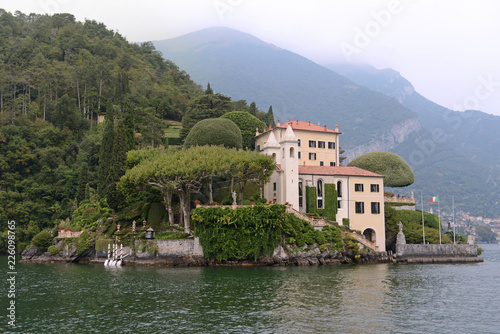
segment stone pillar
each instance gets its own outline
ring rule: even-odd
[[[398,225],[399,227],[399,234],[398,232],[397,237],[396,244],[399,245],[406,244],[405,236],[403,232],[403,225],[400,221]]]

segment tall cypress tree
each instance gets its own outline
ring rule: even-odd
[[[81,166],[77,193],[76,200],[77,198],[77,203],[79,204],[84,200],[86,199],[86,187],[88,184],[88,165],[85,161]]]
[[[113,147],[111,164],[108,177],[108,190],[106,196],[110,207],[116,209],[125,199],[122,193],[116,188],[116,184],[125,173],[126,169],[126,160],[128,148],[127,138],[125,126],[123,121],[119,120],[116,127]]]
[[[104,125],[104,130],[99,156],[98,183],[98,194],[101,199],[106,195],[108,188],[108,179],[111,162],[113,148],[114,138],[114,117],[113,108],[111,100],[108,100],[106,108],[106,115]]]
[[[272,106],[272,104],[269,108],[266,119],[266,125],[272,125],[274,128],[275,124],[274,116]]]

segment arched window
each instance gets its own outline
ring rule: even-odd
[[[340,209],[342,208],[342,183],[343,182],[339,181],[337,183],[337,194],[338,198],[337,203],[337,208]]]
[[[303,182],[302,179],[299,179],[298,186],[299,202],[299,207],[302,207],[303,205],[303,193],[302,186]]]
[[[290,149],[290,153],[289,151],[290,155],[290,158],[294,158],[294,149],[292,146]]]
[[[318,180],[317,183],[317,207],[318,209],[323,208],[323,182],[322,180]]]
[[[276,153],[273,153],[272,156],[274,162],[276,163]]]

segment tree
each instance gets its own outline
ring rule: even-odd
[[[205,91],[205,94],[212,94],[214,93],[210,85],[210,82],[209,84],[208,82],[207,87]]]
[[[203,180],[231,174],[237,176],[241,182],[246,182],[245,180],[269,177],[273,173],[274,164],[271,157],[262,155],[253,151],[238,151],[234,149],[227,149],[221,146],[197,146],[178,151],[171,151],[167,150],[162,153],[156,154],[149,152],[142,154],[131,154],[137,156],[142,156],[134,167],[128,170],[119,182],[118,187],[127,193],[131,193],[146,185],[157,187],[162,193],[166,203],[170,202],[172,188],[179,196],[181,209],[183,213],[185,233],[190,233],[190,194],[200,192]],[[261,158],[261,166],[256,166]]]
[[[218,118],[227,112],[231,111],[231,102],[230,98],[219,93],[215,94],[206,94],[194,99],[189,103],[185,114],[182,120],[182,127],[180,133],[180,138],[186,138],[192,127],[199,121],[210,118]]]
[[[242,135],[240,130],[234,122],[228,119],[220,118],[214,119],[206,119],[199,122],[193,127],[184,142],[184,147],[187,148],[194,146],[203,146],[208,145],[217,146],[221,145],[227,148],[242,148]]]
[[[241,131],[242,137],[242,144],[244,148],[248,148],[253,150],[255,147],[255,140],[254,140],[256,129],[258,129],[261,133],[266,125],[256,117],[247,112],[241,111],[232,111],[221,116],[221,118],[229,119],[235,123]]]
[[[252,115],[257,116],[259,110],[258,109],[255,102],[251,102],[250,106],[249,107],[249,113]]]
[[[274,127],[275,125],[275,120],[273,112],[272,105],[269,108],[266,119],[266,124]]]
[[[88,184],[88,165],[85,161],[81,166],[80,169],[80,173],[78,187],[77,194],[76,198],[78,203],[80,203],[84,200],[86,199],[86,195]]]
[[[347,166],[355,166],[379,174],[384,175],[384,186],[389,187],[405,187],[411,185],[414,181],[414,174],[410,167],[402,158],[395,154],[390,152],[376,151],[374,152],[366,153],[352,160]]]
[[[120,204],[124,201],[123,195],[119,189],[117,189],[116,184],[125,173],[126,169],[127,154],[128,148],[127,138],[124,123],[122,120],[118,120],[115,131],[111,164],[109,171],[107,196],[108,203],[111,208],[117,209]]]
[[[114,135],[114,116],[113,111],[112,104],[110,100],[108,100],[107,107],[107,111],[105,116],[104,129],[100,151],[99,158],[98,186],[98,194],[100,198],[103,198],[106,194],[108,190],[108,179],[112,156],[113,151]]]
[[[476,233],[481,242],[492,243],[497,243],[496,235],[489,226],[485,225],[479,225],[477,226],[476,227]]]

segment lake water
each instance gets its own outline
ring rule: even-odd
[[[414,265],[378,264],[368,265],[346,265],[331,267],[213,267],[191,268],[141,267],[105,268],[99,265],[37,264],[17,264],[16,329],[12,329],[7,325],[6,308],[8,304],[6,276],[7,257],[1,257],[2,282],[0,333],[500,333],[500,245],[483,245],[485,262],[473,264],[436,264]]]

